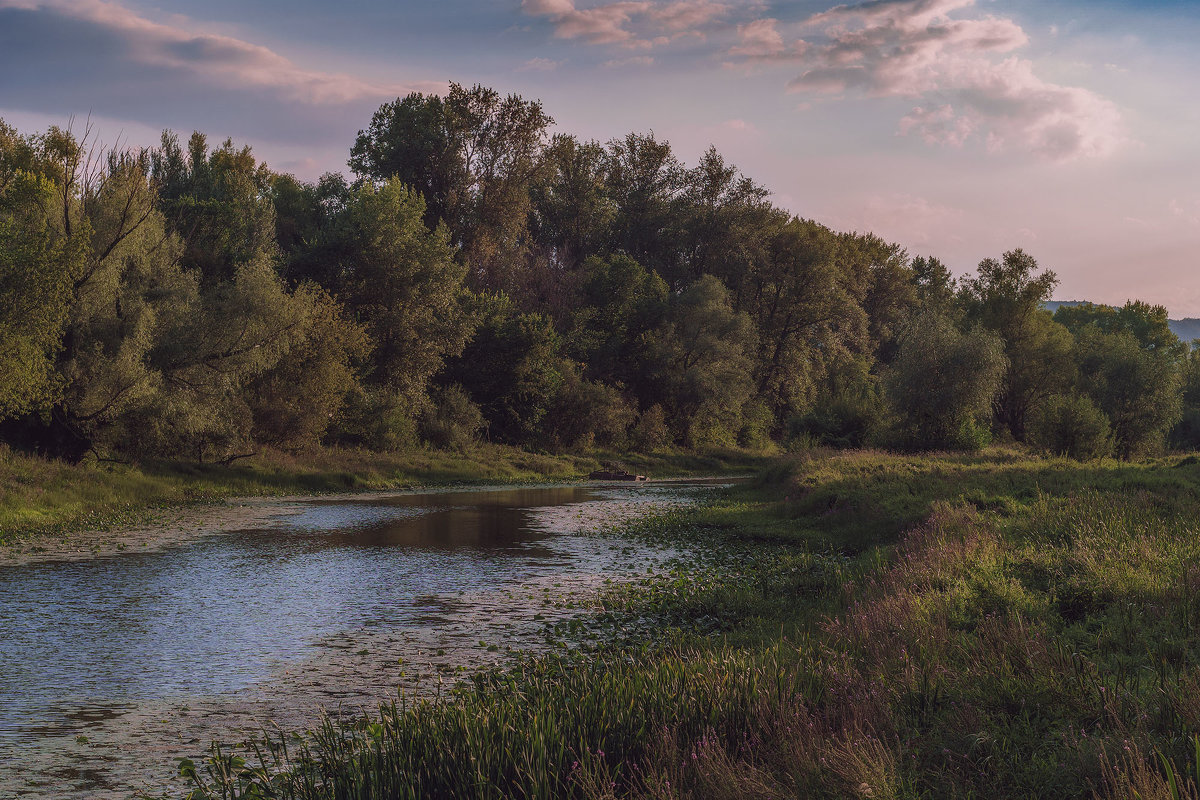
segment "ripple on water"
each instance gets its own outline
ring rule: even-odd
[[[660,563],[669,555],[586,534],[657,508],[691,501],[695,486],[546,487],[417,493],[314,502],[270,527],[205,538],[169,550],[0,568],[0,795],[79,797],[127,796],[138,774],[151,786],[171,771],[171,758],[199,754],[210,739],[255,730],[273,720],[303,728],[321,708],[368,707],[403,688],[425,692],[463,665],[479,666],[503,657],[496,644],[528,649],[539,647],[542,621],[564,611],[547,608],[549,597],[593,590],[603,577],[621,577]]]

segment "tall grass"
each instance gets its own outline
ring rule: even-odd
[[[670,573],[610,591],[573,652],[527,660],[437,702],[389,706],[351,725],[326,721],[307,738],[276,737],[253,752],[225,750],[187,768],[198,798],[613,797],[676,798],[860,797],[883,798],[1195,798],[1200,780],[1200,535],[1200,467],[1174,458],[1139,464],[1079,464],[1000,451],[980,456],[897,456],[881,453],[829,454],[796,459],[703,509],[666,515],[629,534],[688,545],[695,559]]]

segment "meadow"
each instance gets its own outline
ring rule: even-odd
[[[816,797],[909,798],[1196,798],[1200,763],[1199,540],[1200,460],[1178,456],[1140,462],[1072,462],[995,449],[975,455],[810,452],[780,460],[752,483],[724,493],[703,507],[653,518],[623,533],[684,547],[688,555],[671,572],[607,590],[598,609],[547,632],[560,649],[483,675],[436,702],[399,702],[353,723],[324,722],[307,732],[279,732],[248,748],[215,748],[208,759],[182,764],[194,798],[404,798],[408,797],[749,798]]]

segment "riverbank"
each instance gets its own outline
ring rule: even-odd
[[[601,610],[563,632],[574,639],[571,653],[530,658],[522,666],[478,678],[474,689],[446,703],[397,705],[349,727],[328,723],[309,738],[304,755],[313,768],[287,770],[277,742],[261,772],[216,779],[230,755],[196,766],[197,796],[270,779],[298,798],[333,797],[351,785],[363,796],[663,798],[894,797],[1197,798],[1200,718],[1200,538],[1200,462],[1177,457],[1136,464],[1081,464],[994,450],[979,456],[905,456],[871,452],[815,455],[785,461],[757,482],[699,510],[673,513],[630,529],[628,535],[689,547],[701,554],[667,574],[607,592]]]
[[[127,800],[138,788],[155,797],[184,795],[184,786],[168,779],[181,758],[198,758],[213,739],[238,741],[272,725],[302,729],[324,712],[353,718],[402,692],[412,698],[449,693],[469,672],[504,664],[514,650],[527,655],[560,646],[544,627],[594,605],[604,586],[659,570],[673,551],[616,540],[604,531],[644,515],[684,505],[711,491],[709,482],[667,481],[659,484],[491,486],[327,497],[234,536],[208,536],[164,552],[128,552],[119,557],[69,563],[59,560],[0,570],[0,661],[10,666],[0,692],[0,796],[78,800]]]
[[[419,449],[397,453],[376,453],[362,450],[322,449],[295,455],[269,450],[230,465],[169,462],[137,464],[86,463],[78,465],[23,455],[0,447],[0,559],[47,552],[51,548],[86,554],[100,549],[128,547],[155,537],[184,538],[196,526],[211,524],[227,530],[261,521],[274,512],[257,498],[287,499],[314,495],[490,482],[509,483],[579,479],[606,461],[620,461],[639,471],[660,477],[746,472],[763,463],[764,457],[740,451],[693,453],[672,451],[648,454],[595,453],[555,455],[537,454],[499,445],[481,444],[463,453]]]

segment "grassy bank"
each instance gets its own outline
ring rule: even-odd
[[[449,702],[392,707],[350,728],[325,725],[304,743],[284,736],[246,762],[225,753],[195,768],[198,797],[377,798],[423,797],[755,798],[804,797],[938,798],[1001,797],[1195,798],[1200,756],[1200,536],[1200,463],[1177,458],[1139,464],[1077,464],[996,451],[984,456],[906,457],[871,452],[794,459],[709,507],[659,518],[629,533],[687,546],[693,554],[675,572],[611,592],[568,654],[532,659],[511,671],[489,675]]]
[[[324,449],[294,455],[270,450],[229,465],[171,462],[131,464],[94,463],[77,465],[28,456],[0,448],[0,544],[33,534],[116,527],[144,523],[162,509],[240,496],[326,493],[474,482],[519,482],[576,479],[599,467],[602,461],[619,461],[639,471],[659,477],[744,471],[762,462],[759,457],[735,451],[702,454],[681,452],[634,454],[595,453],[558,455],[537,454],[510,447],[482,444],[464,453],[420,449],[398,453]]]

